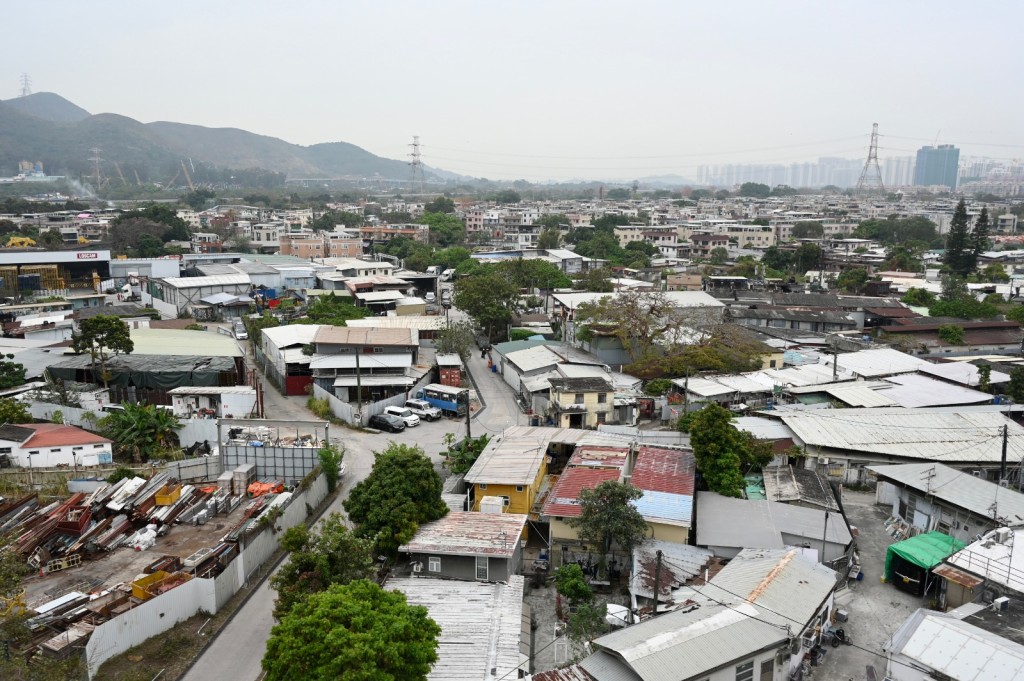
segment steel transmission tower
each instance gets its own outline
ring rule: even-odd
[[[93,164],[94,170],[94,185],[97,192],[102,188],[103,178],[101,168],[101,164],[104,159],[100,157],[101,149],[94,147],[89,150],[93,154],[88,160]]]
[[[32,94],[31,79],[28,73],[22,73],[20,79],[20,96],[24,97]]]
[[[858,192],[866,192],[871,193],[875,192],[884,193],[885,189],[878,161],[877,150],[878,152],[878,124],[874,122],[871,138],[868,156],[856,187]]]
[[[413,141],[409,146],[413,149],[409,155],[411,159],[410,165],[410,188],[417,192],[422,193],[424,189],[424,178],[423,167],[420,149],[419,136],[414,136]]]

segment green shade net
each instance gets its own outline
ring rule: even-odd
[[[890,545],[886,553],[885,568],[886,581],[892,581],[894,577],[892,564],[894,556],[898,555],[907,561],[928,571],[939,564],[948,556],[964,548],[966,544],[937,530],[928,533],[909,538],[903,541]]]

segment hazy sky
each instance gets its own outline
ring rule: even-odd
[[[30,73],[35,91],[54,91],[93,113],[116,112],[142,121],[167,120],[217,127],[237,127],[302,144],[344,140],[386,157],[405,159],[413,135],[420,135],[424,163],[456,172],[499,179],[629,178],[672,173],[690,177],[702,163],[786,163],[825,156],[865,156],[872,122],[880,123],[882,156],[903,156],[932,141],[957,144],[966,153],[1007,159],[1024,155],[1022,60],[1018,30],[1024,18],[1024,2],[721,2],[432,1],[177,0],[173,2],[102,0],[4,2],[4,56],[0,63],[0,100],[18,95],[20,73]]]

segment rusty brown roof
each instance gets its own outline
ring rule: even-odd
[[[495,514],[479,512],[453,511],[441,519],[422,525],[412,540],[398,549],[402,552],[470,556],[485,555],[511,557],[514,553],[527,519],[527,515],[505,513]]]

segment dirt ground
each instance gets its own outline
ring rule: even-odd
[[[812,669],[814,679],[824,681],[859,681],[867,678],[867,665],[873,666],[877,680],[885,677],[886,657],[882,649],[883,644],[917,608],[928,606],[924,599],[912,596],[882,581],[886,550],[893,540],[886,532],[883,524],[892,508],[876,505],[874,492],[858,492],[844,491],[843,501],[850,523],[859,529],[858,543],[864,578],[850,590],[841,591],[836,597],[837,608],[849,611],[849,621],[843,627],[855,646],[829,647],[821,665]]]

